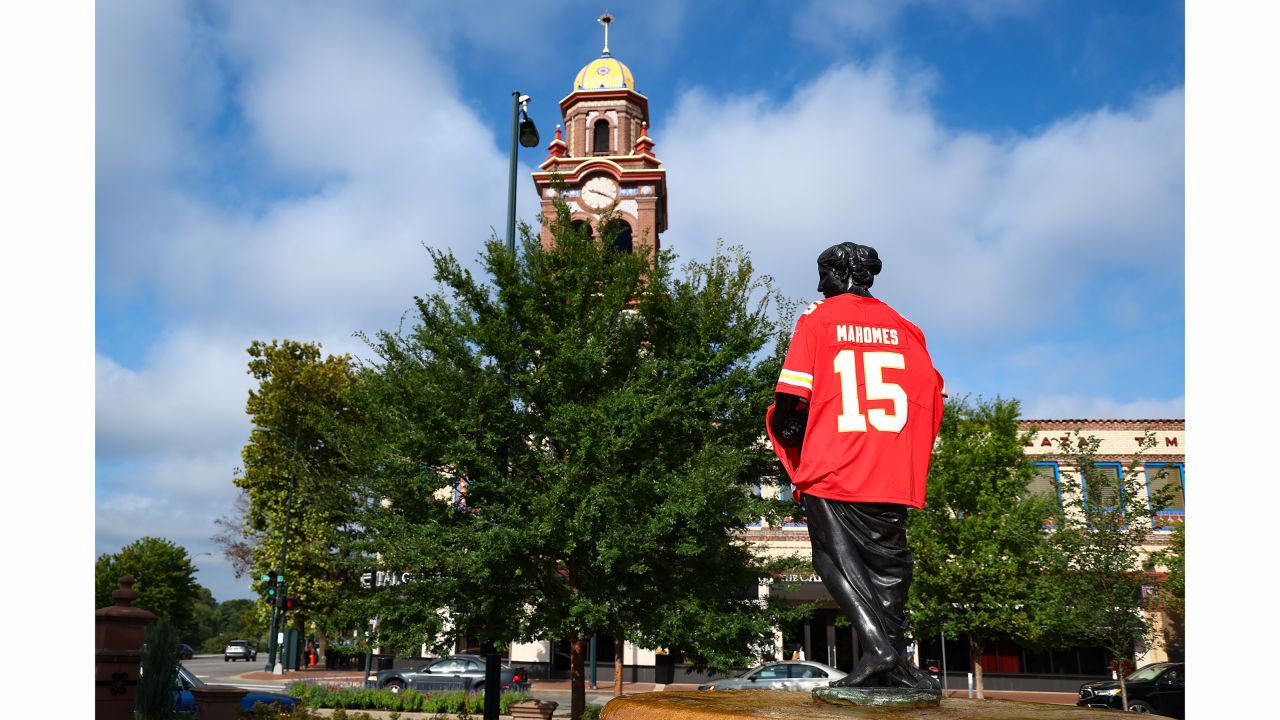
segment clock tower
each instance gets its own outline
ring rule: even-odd
[[[612,57],[608,47],[608,28],[613,19],[607,12],[598,19],[605,28],[603,52],[578,72],[571,93],[560,101],[564,130],[558,125],[546,159],[532,175],[541,201],[542,224],[541,239],[544,248],[554,242],[549,229],[555,218],[555,202],[558,197],[568,205],[574,223],[586,223],[598,237],[601,233],[600,218],[612,211],[614,223],[620,223],[614,244],[626,252],[642,252],[654,259],[660,246],[659,234],[667,228],[665,171],[653,152],[654,143],[648,135],[649,118],[647,97],[637,92],[629,67]]]

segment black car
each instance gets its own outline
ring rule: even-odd
[[[1144,666],[1125,677],[1125,688],[1129,704],[1127,710],[1135,712],[1162,715],[1180,719],[1185,717],[1184,696],[1185,663],[1157,663]],[[1080,687],[1077,706],[1123,709],[1121,705],[1120,684],[1118,680],[1088,682]]]
[[[397,693],[410,688],[426,692],[441,690],[455,690],[478,691],[483,689],[485,681],[485,658],[477,655],[451,655],[428,663],[418,668],[380,671],[370,679],[375,687],[389,689]],[[529,681],[527,671],[504,664],[501,669],[500,678],[502,689],[520,689]]]

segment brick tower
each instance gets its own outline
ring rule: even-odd
[[[627,252],[643,252],[653,258],[660,247],[659,234],[667,228],[665,169],[653,153],[654,142],[648,136],[649,116],[647,98],[636,91],[632,74],[628,67],[611,56],[608,46],[608,28],[613,19],[607,12],[598,19],[605,28],[603,53],[583,67],[575,78],[572,92],[560,101],[565,132],[558,124],[554,139],[548,146],[549,156],[532,175],[541,201],[542,223],[541,240],[544,248],[555,241],[550,235],[557,195],[567,203],[575,223],[587,223],[599,237],[601,216],[613,210],[616,222],[622,223],[614,244]]]

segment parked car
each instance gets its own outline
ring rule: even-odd
[[[426,691],[460,689],[470,691],[482,690],[485,684],[485,658],[480,655],[449,655],[413,669],[394,669],[377,672],[371,679],[376,687],[389,689],[397,693],[410,688]],[[502,690],[516,689],[529,681],[528,673],[520,668],[514,668],[504,663],[500,672]]]
[[[736,677],[710,681],[699,686],[699,690],[766,689],[801,691],[809,691],[845,677],[846,673],[834,667],[813,661],[785,661],[765,664],[747,671]]]
[[[194,712],[196,708],[192,688],[200,687],[207,685],[179,663],[174,695],[174,710],[181,712]],[[270,705],[274,704],[283,710],[301,702],[298,698],[280,693],[251,690],[241,700],[241,710],[245,712],[251,711],[255,704],[262,703]]]
[[[1185,717],[1184,693],[1185,663],[1157,663],[1141,667],[1125,677],[1125,688],[1129,705],[1127,709],[1134,712],[1162,715],[1180,719]],[[1123,709],[1121,705],[1120,684],[1117,679],[1084,683],[1079,690],[1077,706]]]
[[[224,662],[233,660],[242,659],[249,661],[256,660],[257,653],[256,648],[250,641],[244,640],[233,640],[228,642],[224,650]]]
[[[189,645],[184,643],[179,645],[179,659],[191,659],[194,654],[194,649]]]

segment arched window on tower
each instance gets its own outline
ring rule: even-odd
[[[633,249],[632,229],[630,224],[624,220],[614,219],[604,226],[601,230],[601,236],[607,241],[611,242],[612,246],[620,252],[631,253]]]
[[[593,125],[593,155],[606,155],[610,154],[610,145],[609,141],[610,127],[607,120],[601,119]]]
[[[579,220],[572,220],[572,227],[575,232],[585,233],[585,237],[591,237],[592,231],[589,223],[585,220],[577,219]]]

